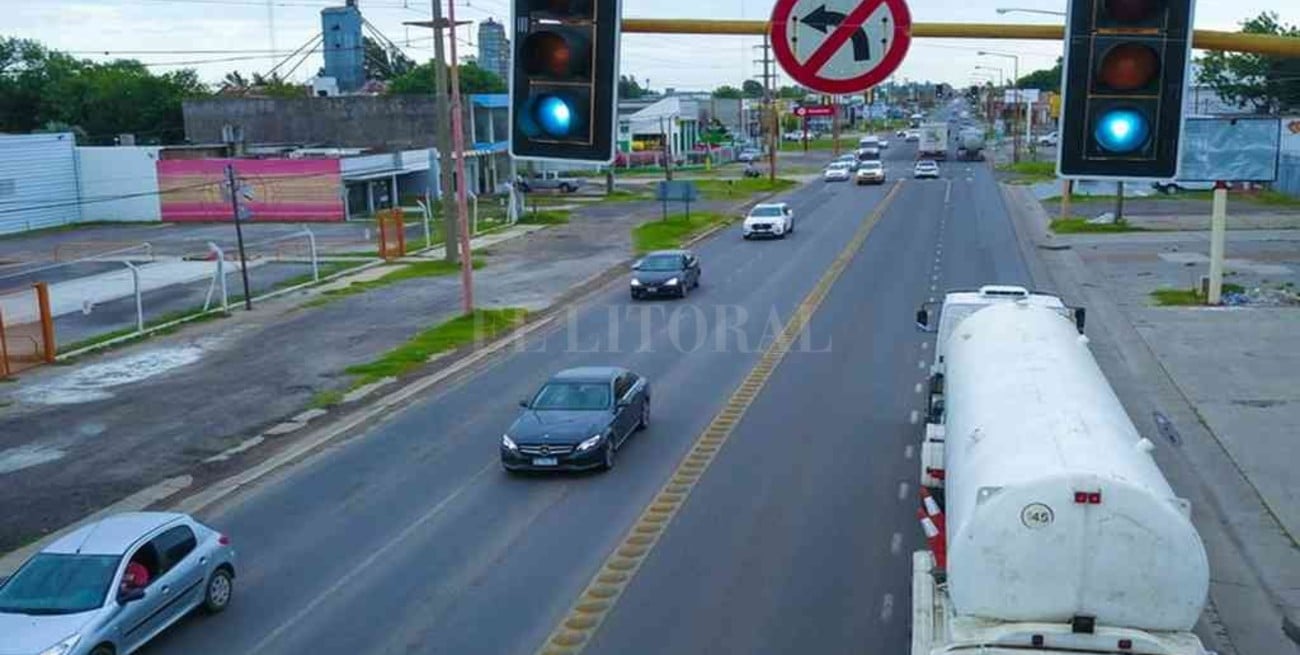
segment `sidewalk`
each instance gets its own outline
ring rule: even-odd
[[[1211,600],[1201,634],[1228,635],[1224,643],[1207,643],[1224,654],[1293,653],[1298,649],[1281,634],[1283,616],[1300,611],[1300,485],[1292,470],[1300,454],[1294,426],[1300,425],[1300,308],[1261,307],[1239,308],[1155,307],[1149,293],[1159,287],[1188,287],[1206,271],[1201,256],[1209,249],[1204,233],[1061,235],[1046,237],[1048,216],[1027,190],[1004,184],[1008,203],[1036,264],[1035,281],[1088,308],[1088,331],[1095,354],[1140,431],[1157,446],[1155,457],[1177,492],[1192,502],[1192,517],[1207,547],[1211,565]],[[1228,253],[1239,262],[1267,262],[1259,268],[1242,267],[1238,279],[1247,284],[1283,284],[1300,280],[1300,233],[1229,237]],[[1052,250],[1035,247],[1050,242]]]
[[[0,385],[0,481],[6,491],[0,499],[0,553],[10,551],[136,493],[148,499],[222,479],[286,447],[294,431],[325,413],[318,410],[306,411],[323,392],[347,391],[352,380],[343,369],[373,360],[418,333],[460,314],[459,275],[413,278],[320,303],[322,286],[284,295],[223,319],[187,326],[179,333],[160,336],[67,366],[35,368],[15,383]],[[571,296],[575,287],[629,261],[632,226],[659,216],[660,206],[654,202],[598,204],[575,212],[569,224],[547,227],[521,226],[473,240],[486,265],[475,273],[475,294],[478,307],[523,307],[537,312]],[[700,202],[699,209],[736,212],[744,202]],[[361,276],[379,276],[399,265],[364,270]]]

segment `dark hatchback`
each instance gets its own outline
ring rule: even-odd
[[[548,380],[531,400],[520,401],[525,410],[502,437],[500,448],[502,465],[508,471],[609,469],[613,467],[616,451],[634,431],[648,427],[650,415],[650,385],[646,379],[628,370],[614,367],[584,367],[561,371]]]
[[[654,296],[665,295],[685,298],[691,289],[699,286],[701,271],[700,263],[695,254],[688,250],[666,250],[651,252],[633,265],[633,274],[630,283],[630,291],[632,299],[638,299]]]

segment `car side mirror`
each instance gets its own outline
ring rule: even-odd
[[[636,262],[631,266],[631,270],[636,271],[637,271],[641,270],[641,262],[639,261],[637,262]]]
[[[518,401],[519,406],[526,409],[529,408],[530,403],[528,399],[522,399]]]
[[[916,325],[919,330],[928,332],[930,329],[929,313],[927,309],[923,308],[917,310],[915,318]]]
[[[1086,309],[1082,307],[1074,308],[1074,318],[1077,330],[1079,334],[1083,334],[1084,332],[1086,320]]]
[[[145,595],[145,589],[138,587],[130,587],[118,592],[117,600],[120,605],[125,605],[143,599]]]

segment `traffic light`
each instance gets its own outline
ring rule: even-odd
[[[1064,177],[1172,179],[1177,176],[1183,119],[1183,103],[1192,34],[1192,0],[1070,0],[1067,15],[1065,54],[1062,74],[1063,92],[1059,130],[1058,173]]]
[[[511,64],[510,115],[510,152],[514,157],[608,163],[613,160],[621,6],[619,0],[514,0],[513,12],[514,40]]]

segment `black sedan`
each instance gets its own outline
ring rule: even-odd
[[[630,371],[614,367],[585,367],[565,370],[556,374],[530,399],[520,403],[525,410],[502,437],[500,451],[503,467],[508,471],[537,470],[584,470],[596,468],[607,470],[613,467],[616,451],[633,432],[648,427],[650,416],[650,386],[647,380]]]
[[[699,286],[701,270],[699,259],[689,250],[665,250],[652,252],[633,265],[633,274],[630,284],[631,298],[636,299],[659,295],[667,295],[685,298],[691,289]]]

